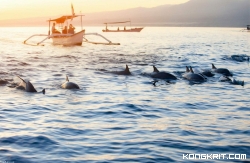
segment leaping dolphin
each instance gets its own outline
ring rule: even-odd
[[[154,65],[153,68],[154,69],[152,74],[150,76],[153,78],[163,79],[176,80],[177,78],[173,75],[167,72],[162,71],[160,72]]]
[[[78,85],[72,82],[69,82],[68,76],[66,74],[66,80],[61,86],[61,88],[66,89],[80,89]]]
[[[28,81],[26,81],[19,76],[17,76],[21,81],[16,88],[25,90],[27,92],[37,92],[37,91],[32,84],[33,83],[29,83],[31,82],[27,80]],[[44,94],[45,94],[45,90],[44,88],[41,92]]]
[[[217,73],[222,74],[226,76],[234,76],[232,74],[228,69],[224,68],[216,68],[212,62],[212,70]]]

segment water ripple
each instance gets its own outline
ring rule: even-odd
[[[31,33],[48,31],[45,27],[14,27],[12,28],[3,28],[0,41],[1,61],[0,82],[8,82],[0,86],[1,97],[0,102],[0,162],[6,161],[18,163],[75,163],[146,162],[150,163],[167,162],[193,162],[193,160],[183,160],[182,156],[186,153],[238,153],[247,154],[247,160],[229,160],[233,162],[249,162],[250,140],[249,108],[250,86],[250,71],[248,62],[232,61],[231,55],[248,55],[250,46],[248,33],[241,32],[235,28],[204,28],[146,27],[140,34],[124,33],[108,33],[104,36],[115,42],[120,42],[121,46],[110,46],[86,44],[75,47],[54,46],[50,44],[51,39],[42,46],[29,46],[21,44]],[[244,80],[244,87],[226,82],[219,82],[220,74],[216,74],[203,83],[191,83],[182,77],[187,65],[204,70],[211,70],[211,62],[218,67],[228,68],[233,73],[235,80]],[[17,82],[16,75],[29,79],[38,91],[46,88],[46,95],[26,92],[8,87],[13,82]],[[159,80],[154,87],[152,83],[153,79],[145,74],[153,73],[153,64],[161,71],[166,71],[176,75],[178,79],[172,83],[167,83],[163,80]],[[60,85],[64,82],[66,74],[69,76],[69,80],[78,84],[81,89],[77,91],[61,89]],[[126,63],[133,75],[129,76],[117,75],[109,72],[124,70]],[[228,162],[228,160],[195,160],[195,162]],[[87,31],[101,31],[101,27],[86,27]]]

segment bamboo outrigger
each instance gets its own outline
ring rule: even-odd
[[[27,41],[32,38],[38,36],[45,36],[45,38],[39,42],[34,45],[42,45],[43,42],[48,39],[52,39],[54,45],[63,45],[65,46],[80,45],[78,46],[82,45],[82,42],[92,43],[95,44],[114,45],[120,45],[120,43],[112,43],[110,40],[103,36],[97,33],[85,33],[85,30],[83,29],[82,22],[82,17],[85,16],[81,14],[79,15],[75,15],[74,12],[73,7],[71,4],[72,11],[72,15],[68,15],[62,16],[58,18],[50,20],[48,20],[49,24],[49,30],[48,34],[34,34],[24,41],[24,44],[27,44]],[[60,30],[50,31],[50,23],[53,22],[57,24],[65,25],[63,24],[66,22],[68,21],[66,20],[77,18],[75,17],[80,17],[81,19],[81,31],[75,33],[74,31],[72,32],[71,30],[71,33],[68,29],[62,30]],[[85,38],[86,35],[92,35],[99,36],[105,40],[108,42],[92,42]],[[51,33],[52,31],[52,35]]]

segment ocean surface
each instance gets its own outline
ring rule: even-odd
[[[247,61],[239,62],[232,59],[230,55],[250,55],[250,32],[242,32],[240,28],[203,28],[181,27],[146,27],[139,33],[101,33],[102,27],[85,27],[87,33],[98,32],[113,42],[122,45],[97,45],[85,43],[81,46],[64,47],[51,45],[51,39],[43,43],[44,46],[32,46],[23,44],[23,41],[33,34],[47,34],[48,27],[14,27],[6,28],[2,27],[0,39],[0,79],[9,81],[9,84],[0,84],[0,162],[19,163],[117,163],[121,162],[136,163],[198,162],[250,162],[250,67]],[[185,66],[191,66],[197,69],[211,69],[212,62],[217,68],[227,68],[232,72],[235,79],[246,82],[244,86],[218,81],[221,75],[217,74],[202,83],[193,83],[184,79],[182,75],[185,71]],[[38,93],[30,93],[14,88],[9,87],[11,82],[19,82],[17,75],[30,81],[38,91],[46,88],[46,94]],[[154,78],[144,75],[153,71],[153,64],[161,71],[168,71],[179,79],[170,83],[160,79],[153,85]],[[225,159],[221,159],[192,160],[192,154],[226,154]],[[81,90],[71,90],[61,89],[60,86],[64,81],[67,74],[70,80],[80,86]],[[110,72],[124,70],[127,63],[133,75],[129,76],[118,75]],[[246,154],[247,159],[228,159],[230,154]],[[31,44],[41,41],[44,37],[39,37],[27,42]],[[88,36],[88,40],[105,41],[95,36]]]

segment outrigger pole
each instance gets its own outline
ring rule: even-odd
[[[130,29],[131,27],[131,20],[129,18],[130,22]]]
[[[96,33],[86,33],[83,35],[94,35],[99,36],[106,40],[108,43],[94,42],[89,41],[84,37],[82,38],[86,40],[82,42],[85,42],[95,44],[111,45],[120,45],[120,43],[113,43],[108,39],[100,34]]]
[[[83,34],[86,36],[87,35],[94,35],[102,37],[102,38],[108,42],[109,43],[101,42],[93,42],[89,41],[84,37],[83,36],[84,41],[83,42],[95,44],[111,45],[120,45],[120,43],[114,43],[112,42],[108,39],[102,35],[97,33],[87,33]],[[43,39],[43,40],[39,42],[32,46],[36,46],[41,45],[41,42],[42,44],[45,40],[55,37],[59,37],[63,35],[59,34],[47,35],[45,34],[36,34],[31,36],[22,43],[27,44],[26,42],[31,38],[37,36],[47,36],[47,37]],[[70,36],[73,34],[65,34],[62,36]],[[33,44],[28,44],[31,45]],[[43,44],[42,46],[44,46]]]

